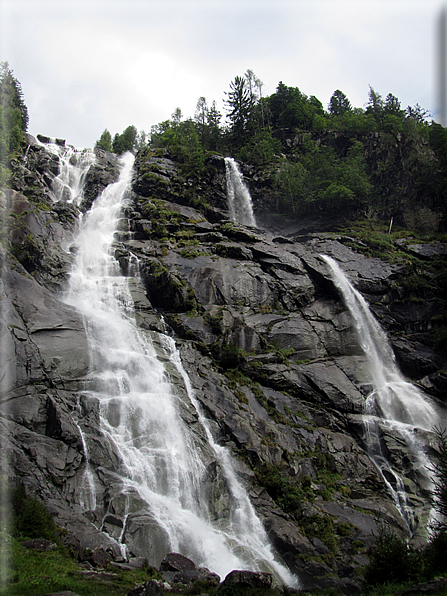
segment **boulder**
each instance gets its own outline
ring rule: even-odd
[[[178,553],[168,553],[165,558],[161,561],[160,566],[160,571],[162,572],[167,571],[174,572],[178,571],[182,572],[187,571],[192,571],[196,569],[195,563],[186,557]]]
[[[271,588],[272,584],[272,574],[264,572],[257,572],[234,570],[227,575],[222,583],[220,584],[219,589],[229,587],[255,589],[262,589],[262,590]]]
[[[137,587],[128,592],[127,596],[159,596],[165,593],[162,589],[159,581],[152,579]]]

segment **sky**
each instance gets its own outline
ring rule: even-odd
[[[403,107],[419,104],[438,119],[437,91],[438,69],[437,29],[444,0],[54,0],[0,0],[0,61],[6,61],[21,84],[29,114],[29,133],[67,139],[67,143],[79,147],[93,147],[106,127],[113,135],[132,125],[147,132],[156,124],[169,119],[178,106],[185,118],[193,117],[199,97],[205,97],[209,106],[214,99],[219,110],[225,115],[225,92],[230,90],[230,82],[250,69],[263,82],[262,95],[267,96],[274,93],[280,81],[320,100],[326,109],[333,91],[341,89],[355,107],[366,107],[370,86],[385,98],[388,93],[397,96]]]

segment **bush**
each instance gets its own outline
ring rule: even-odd
[[[447,529],[438,529],[428,545],[426,547],[423,554],[425,563],[427,577],[431,578],[441,574],[447,574]]]
[[[44,505],[36,499],[26,495],[23,485],[21,485],[12,493],[13,527],[13,531],[16,536],[33,539],[38,538],[42,538],[53,541],[58,541],[58,536],[57,529],[53,519]]]
[[[265,463],[254,471],[258,482],[265,487],[268,493],[279,506],[286,512],[298,517],[300,512],[302,503],[313,496],[310,488],[303,488],[299,484],[286,477],[280,467],[271,463]]]
[[[381,526],[378,538],[369,563],[365,576],[367,582],[372,585],[391,583],[401,583],[420,579],[423,571],[423,557],[418,553],[403,540],[396,536],[392,530],[386,526]]]
[[[237,369],[245,360],[245,355],[244,351],[239,348],[236,344],[231,342],[224,345],[217,351],[216,356],[220,367],[225,370],[233,369]]]

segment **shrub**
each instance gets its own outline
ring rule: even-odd
[[[418,553],[403,540],[396,536],[392,530],[386,526],[382,526],[379,531],[379,534],[366,571],[365,578],[368,583],[372,585],[391,583],[398,583],[420,579],[423,569],[423,561],[422,556]]]
[[[236,344],[230,342],[230,343],[223,345],[220,350],[220,353],[216,354],[218,360],[219,366],[225,370],[232,369],[237,369],[245,360],[245,352],[239,348]]]
[[[300,486],[298,481],[293,481],[284,475],[280,467],[271,463],[265,463],[254,471],[259,483],[266,488],[268,493],[273,499],[285,512],[290,513],[298,517],[300,512],[302,502],[313,498],[312,491],[307,482]]]
[[[23,485],[21,485],[12,493],[13,529],[15,535],[32,539],[37,538],[42,538],[53,541],[58,541],[58,536],[57,529],[53,519],[44,505],[36,499],[26,495]]]
[[[426,576],[430,578],[438,575],[447,573],[447,530],[445,529],[438,529],[425,549],[423,553],[426,571]]]

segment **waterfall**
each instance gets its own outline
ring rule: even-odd
[[[228,206],[231,220],[249,226],[256,226],[251,197],[250,193],[243,179],[242,173],[240,171],[237,164],[233,158],[225,157],[226,175],[226,185]]]
[[[58,155],[60,164],[60,173],[53,179],[52,186],[53,197],[56,202],[60,201],[79,204],[82,198],[82,190],[86,175],[89,168],[95,161],[95,155],[91,150],[85,149],[78,149],[70,146],[66,147],[62,147],[55,144],[46,145],[50,151]]]
[[[403,479],[383,454],[380,437],[384,430],[399,436],[404,440],[416,467],[419,481],[423,489],[429,490],[432,485],[429,472],[431,465],[425,453],[423,441],[420,437],[425,431],[430,432],[438,422],[438,415],[435,409],[415,386],[405,380],[397,367],[392,349],[385,333],[372,314],[366,302],[359,292],[354,289],[337,263],[331,257],[321,255],[330,268],[333,282],[340,292],[347,307],[351,314],[361,347],[367,359],[367,363],[373,389],[365,401],[364,422],[369,453],[381,473],[395,500],[396,504],[408,526],[410,533],[414,528],[417,521],[413,519],[411,507],[407,502]]]
[[[66,300],[83,314],[90,347],[91,377],[88,394],[99,400],[102,442],[113,446],[120,462],[113,470],[114,477],[118,478],[119,495],[114,494],[114,503],[120,506],[123,525],[119,535],[112,536],[126,552],[127,521],[132,512],[130,501],[137,494],[139,504],[143,501],[158,535],[162,534],[167,550],[179,552],[223,577],[234,569],[271,571],[278,582],[296,586],[297,580],[275,557],[262,525],[234,471],[229,453],[214,442],[210,429],[197,401],[173,340],[162,334],[152,334],[137,327],[129,285],[137,280],[121,275],[118,263],[112,255],[111,250],[123,204],[127,199],[132,173],[133,157],[128,153],[121,159],[121,173],[117,182],[108,186],[84,216],[75,242],[76,254]],[[209,460],[213,457],[218,466],[230,513],[215,520],[210,512],[212,504],[204,489]],[[184,420],[185,416],[193,418],[202,428],[200,441]],[[87,478],[86,489],[94,491],[94,484]],[[95,494],[89,494],[88,503],[96,503]],[[139,270],[136,263],[129,272]],[[85,446],[85,460],[88,465],[88,454]],[[104,521],[100,529],[107,530]]]

